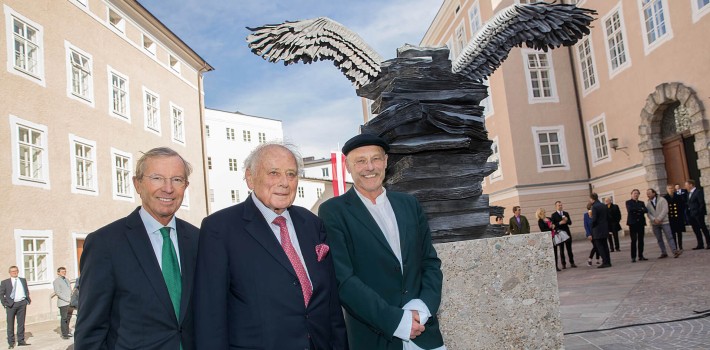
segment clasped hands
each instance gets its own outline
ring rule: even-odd
[[[414,339],[425,331],[425,326],[420,323],[420,319],[419,312],[415,310],[411,310],[412,314],[412,325],[410,333],[410,339]]]

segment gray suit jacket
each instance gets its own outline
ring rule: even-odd
[[[66,306],[70,304],[71,296],[71,289],[70,285],[69,280],[60,276],[56,278],[53,282],[53,287],[54,291],[57,296],[58,300],[57,302],[57,306],[60,307]]]
[[[656,207],[653,206],[650,200],[646,203],[647,213],[651,225],[658,225],[653,221],[657,219],[661,221],[661,225],[665,224],[669,224],[668,213],[668,204],[664,197],[656,196],[657,200]]]

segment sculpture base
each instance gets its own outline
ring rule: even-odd
[[[530,234],[434,244],[441,261],[444,278],[441,306],[439,312],[440,324],[445,343],[449,349],[559,349],[563,347],[563,334],[559,309],[559,296],[552,244],[549,233]]]

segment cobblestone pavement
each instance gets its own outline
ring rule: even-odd
[[[565,350],[608,349],[710,349],[710,317],[668,322],[701,315],[694,311],[710,311],[710,250],[692,250],[696,242],[692,232],[685,232],[684,253],[678,258],[656,259],[661,253],[653,235],[646,234],[645,255],[648,261],[631,262],[629,245],[631,241],[625,236],[621,241],[621,252],[611,252],[612,268],[598,269],[586,265],[591,244],[586,241],[574,241],[573,246],[578,269],[567,268],[558,274],[562,320],[565,337]],[[616,327],[620,328],[604,331],[593,331]]]

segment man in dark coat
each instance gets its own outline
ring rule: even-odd
[[[644,228],[646,224],[645,215],[647,211],[645,203],[639,200],[640,191],[637,189],[633,189],[631,193],[632,198],[626,201],[627,217],[627,224],[629,228],[631,240],[631,254],[632,262],[636,262],[637,254],[637,249],[639,261],[648,260],[643,256],[644,248]]]
[[[685,224],[686,220],[685,214],[686,204],[686,196],[676,190],[674,185],[670,184],[666,186],[667,192],[664,197],[668,203],[669,210],[668,215],[669,222],[672,234],[679,250],[682,250],[682,235],[686,230]]]
[[[704,195],[702,189],[695,187],[695,180],[689,179],[685,182],[685,186],[688,192],[687,198],[688,220],[692,227],[697,240],[697,245],[694,250],[705,248],[710,249],[710,233],[704,219],[707,213]],[[703,243],[703,235],[705,239]]]
[[[8,269],[11,277],[0,282],[0,299],[6,311],[7,319],[7,338],[10,349],[14,348],[15,344],[15,328],[14,330],[15,320],[17,323],[17,342],[19,346],[31,345],[25,342],[25,322],[26,308],[31,302],[26,279],[18,276],[19,270],[17,266],[12,266]]]
[[[622,229],[620,223],[622,218],[620,210],[618,205],[614,204],[610,196],[605,199],[605,204],[607,207],[609,216],[608,220],[610,233],[608,239],[610,248],[610,252],[620,251],[620,247],[618,231]]]
[[[576,268],[577,266],[574,261],[574,257],[572,249],[572,235],[569,227],[572,223],[569,213],[563,210],[563,205],[561,201],[556,201],[555,203],[556,211],[552,214],[550,218],[554,226],[553,226],[556,231],[564,231],[571,237],[558,245],[560,258],[562,264],[562,268],[566,269],[565,247],[566,247],[570,263],[572,268]]]
[[[608,208],[598,200],[598,196],[595,192],[590,195],[590,201],[592,204],[592,235],[593,241],[598,252],[602,258],[602,265],[599,265],[598,268],[606,268],[611,267],[609,248],[607,242],[607,238],[609,234],[608,215]]]

